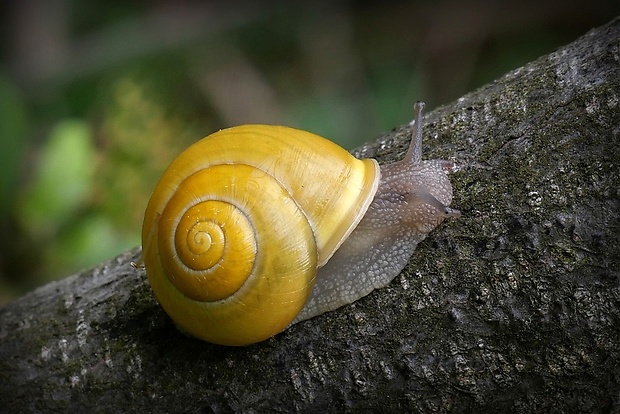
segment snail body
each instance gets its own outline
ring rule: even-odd
[[[423,103],[416,105],[416,134],[403,161],[381,167],[372,159],[359,160],[332,142],[309,132],[281,126],[245,125],[219,131],[190,146],[172,162],[157,185],[146,209],[142,233],[143,259],[149,281],[160,304],[181,329],[194,336],[216,344],[245,345],[267,339],[290,325],[350,303],[389,283],[404,267],[418,242],[445,218],[460,214],[448,207],[452,198],[452,189],[447,174],[453,166],[449,161],[421,161],[421,135]]]

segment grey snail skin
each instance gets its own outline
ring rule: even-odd
[[[403,160],[382,167],[373,159],[359,160],[332,142],[309,132],[281,126],[261,125],[244,125],[218,131],[190,146],[173,161],[157,184],[146,209],[142,233],[142,258],[150,284],[160,304],[182,331],[209,342],[225,345],[245,345],[265,340],[294,324],[351,303],[387,284],[402,271],[419,242],[445,219],[460,216],[460,212],[449,207],[452,200],[452,188],[448,175],[454,164],[443,160],[422,160],[422,130],[424,103],[415,104],[415,122],[412,140]]]

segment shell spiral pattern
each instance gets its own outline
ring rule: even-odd
[[[267,147],[248,155],[248,136],[244,136],[245,126],[221,131],[196,143],[174,160],[156,187],[146,212],[143,230],[143,257],[149,281],[161,305],[181,329],[196,337],[218,344],[243,345],[263,340],[285,329],[304,306],[312,291],[323,245],[337,245],[336,236],[316,237],[323,219],[314,220],[313,212],[296,199],[301,191],[318,191],[311,185],[291,184],[286,179],[282,160],[304,155],[286,150],[283,155],[281,144],[269,148],[274,127],[254,126],[248,133],[255,139],[256,130],[265,127],[261,140]],[[351,178],[367,180],[376,172],[351,173],[349,167],[342,167],[347,187]],[[363,198],[362,207],[371,200],[374,193],[355,196]],[[322,215],[331,204],[319,201]],[[347,193],[338,187],[338,193]]]

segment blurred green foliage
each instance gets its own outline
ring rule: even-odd
[[[65,222],[70,220],[89,199],[94,175],[95,149],[89,125],[85,122],[80,120],[62,120],[53,127],[46,143],[42,146],[36,170],[29,185],[22,193],[21,201],[18,205],[17,214],[21,226],[26,232],[39,235],[46,238],[56,233]]]
[[[127,2],[25,0],[4,3],[1,10],[0,87],[0,304],[33,287],[94,264],[139,243],[142,215],[154,184],[168,163],[187,145],[217,129],[236,124],[255,122],[284,124],[309,130],[352,148],[386,130],[409,121],[413,101],[423,99],[431,107],[447,102],[584,34],[588,29],[605,23],[620,11],[612,2],[600,0],[586,4],[572,0],[559,2],[419,1],[359,2],[341,1],[249,3],[241,2]]]
[[[4,137],[0,140],[0,217],[7,215],[12,207],[12,196],[15,190],[17,175],[24,148],[26,128],[26,117],[24,105],[14,85],[12,85],[8,79],[0,74],[0,137]]]

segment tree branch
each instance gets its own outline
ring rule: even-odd
[[[616,19],[571,44],[533,62],[427,116],[425,158],[453,158],[460,170],[451,177],[455,188],[454,206],[464,212],[462,219],[446,222],[419,246],[405,271],[391,284],[352,305],[296,325],[266,342],[243,348],[218,347],[182,336],[157,304],[142,272],[128,265],[139,253],[135,249],[95,268],[37,289],[0,310],[0,406],[10,412],[68,411],[87,412],[182,412],[332,412],[336,411],[425,412],[449,411],[464,412],[607,412],[620,409],[618,374],[620,363],[620,190],[620,19]],[[358,151],[360,156],[375,156],[382,163],[395,160],[405,151],[409,127],[401,127]]]

